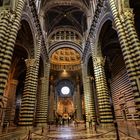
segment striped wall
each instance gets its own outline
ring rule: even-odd
[[[124,58],[125,64],[129,78],[129,79],[131,82],[132,87],[134,96],[137,109],[138,112],[140,112],[140,70],[139,72],[140,66],[140,60],[139,62],[140,56],[140,41],[139,41],[135,31],[134,28],[133,22],[129,20],[132,20],[132,15],[129,10],[124,13],[125,14],[120,16],[122,17],[120,17],[116,6],[114,0],[109,0],[109,3],[114,20],[118,35],[122,51],[123,56]]]
[[[116,117],[116,119],[120,120],[129,119],[135,119],[139,116],[136,113],[136,109],[135,104],[133,92],[132,88],[131,83],[127,74],[127,73],[124,62],[123,58],[124,57],[120,54],[113,63],[111,68],[112,70],[112,79],[110,83],[111,83],[111,90],[114,106]],[[125,112],[126,114],[126,115],[124,114]]]
[[[136,109],[134,99],[134,97],[131,85],[130,86],[130,81],[129,81],[127,73],[125,68],[123,68],[117,75],[112,78],[111,85],[111,90],[114,106],[116,117],[116,119],[137,119],[138,115],[136,113]],[[127,113],[126,114],[126,116],[124,116],[125,114],[122,113]],[[123,111],[124,109],[124,112]]]

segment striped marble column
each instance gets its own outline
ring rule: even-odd
[[[112,113],[111,106],[109,98],[108,89],[105,75],[104,68],[104,62],[102,58],[100,57],[96,57],[93,62],[94,68],[95,81],[96,85],[96,90],[98,101],[98,107],[99,111],[100,119],[101,124],[110,123],[114,122],[113,121],[113,118]]]
[[[139,74],[140,64],[140,42],[137,35],[134,25],[134,18],[132,10],[130,8],[126,8],[122,14],[120,16],[120,20],[122,25],[125,32],[126,37],[128,45],[129,45],[129,55],[131,55],[131,62],[132,60],[135,68],[135,72],[137,73],[138,76],[140,73]]]
[[[115,4],[115,1],[113,0],[108,0],[110,5],[111,11],[113,16],[117,31],[120,42],[121,47],[125,63],[128,75],[131,82],[131,83],[133,90],[136,106],[137,109],[140,114],[140,84],[139,76],[140,78],[139,68],[140,64],[139,66],[140,61],[139,63],[140,56],[139,51],[139,41],[138,41],[135,33],[134,32],[134,26],[133,28],[132,25],[132,21],[130,24],[130,18],[129,21],[127,16],[127,21],[125,21],[126,18],[125,16],[124,20],[122,16],[120,19],[119,14],[119,13]],[[129,29],[129,32],[125,30],[128,30],[128,28],[132,28],[133,29]],[[125,22],[127,23],[123,23],[124,22]],[[122,21],[123,19],[124,21]],[[124,24],[124,26],[122,25]]]
[[[48,61],[45,66],[45,77],[41,78],[40,82],[39,82],[37,100],[36,115],[36,121],[35,121],[37,125],[43,126],[46,125],[46,124],[48,120],[48,102],[49,86],[49,80],[50,68],[50,64]]]
[[[87,115],[89,111],[88,108],[88,103],[86,99],[86,93],[87,89],[86,82],[86,73],[84,64],[82,64],[82,74],[83,86],[84,96],[84,100],[85,104],[84,102],[85,106],[85,111],[86,121],[87,119]]]
[[[10,32],[13,21],[12,19],[11,21],[11,18],[12,14],[8,11],[10,10],[2,10],[0,13],[0,67],[2,64],[4,53],[6,49],[7,41],[9,37]]]
[[[35,108],[37,90],[38,80],[39,63],[40,59],[41,47],[42,40],[40,35],[37,39],[37,41],[38,45],[37,43],[38,51],[37,49],[36,59],[27,59],[26,62],[27,70],[26,74],[25,83],[22,99],[21,109],[20,114],[20,120],[19,125],[28,126],[29,126],[33,125],[35,113],[35,111],[34,111],[36,107]]]
[[[80,87],[79,82],[78,80],[76,86],[77,84],[76,88],[76,92],[77,91],[75,96],[75,100],[77,109],[76,116],[77,114],[76,119],[81,120],[82,120],[82,102],[80,92]]]
[[[84,66],[82,63],[82,74],[83,82],[84,96],[85,108],[86,122],[86,126],[88,127],[89,126],[88,122],[89,116],[90,114],[90,116],[93,120],[94,123],[95,119],[95,109],[94,105],[93,92],[92,93],[91,88],[92,90],[90,80],[88,76],[86,75]]]
[[[129,43],[131,53],[133,54],[133,59],[135,63],[136,72],[140,70],[140,40],[138,38],[138,34],[137,36],[136,30],[134,24],[134,15],[132,9],[128,8],[127,7],[124,11],[123,15],[122,16],[124,23],[124,28],[128,38],[129,38],[130,44]]]
[[[36,60],[34,59],[27,59],[26,62],[27,69],[26,74],[24,89],[22,99],[21,107],[20,112],[20,116],[19,125],[24,126],[32,126],[33,124],[35,112],[35,108],[36,96],[36,90],[37,84],[34,72],[35,72],[36,66]]]
[[[24,5],[25,5],[25,0],[18,0],[17,5],[15,10],[15,14],[14,12],[9,14],[10,13],[8,13],[4,15],[3,13],[3,16],[0,21],[0,53],[0,96],[3,96],[3,94],[5,87],[8,76],[8,74],[10,67],[12,57],[15,43],[17,35],[17,34],[20,24],[21,17]],[[7,22],[8,17],[9,19]],[[10,20],[11,22],[8,21]],[[12,25],[11,23],[12,21]],[[7,32],[9,33],[6,33]]]
[[[132,9],[128,8],[126,8],[122,16],[121,20],[124,26],[123,26],[127,36],[129,43],[129,47],[130,53],[127,55],[131,55],[131,62],[132,60],[134,65],[135,71],[133,68],[133,73],[131,70],[131,76],[130,74],[129,78],[133,87],[133,90],[135,94],[135,98],[136,106],[138,107],[136,107],[139,112],[140,112],[140,70],[139,72],[140,68],[140,40],[138,38],[134,24],[134,17]]]
[[[47,122],[47,117],[48,103],[48,96],[47,96],[48,94],[46,92],[46,87],[47,81],[46,77],[44,77],[40,79],[39,82],[38,89],[37,100],[36,115],[36,124],[39,125],[45,125]]]
[[[44,89],[45,87],[46,98],[47,96],[46,101],[46,105],[47,111],[46,109],[47,117],[47,121],[48,119],[48,115],[49,117],[48,112],[49,114],[48,110],[48,106],[49,102],[48,103],[49,97],[49,84],[50,70],[50,63],[48,62],[46,62],[45,68],[45,72],[46,82]]]
[[[95,56],[97,55],[96,53],[97,53],[95,49],[95,39],[91,37],[90,40],[91,51],[92,53],[93,65],[95,80],[96,88],[96,92],[98,100],[98,104],[99,114],[101,124],[105,124],[114,122],[113,121],[113,118],[112,113],[111,106],[109,98],[107,83],[105,75],[104,66],[104,61],[101,55],[100,53],[99,55],[99,51],[98,54],[100,57]]]
[[[49,121],[53,121],[54,119],[54,113],[55,103],[54,92],[54,88],[52,83],[50,86],[50,92],[49,105]]]

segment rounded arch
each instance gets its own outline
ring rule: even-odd
[[[27,48],[26,46],[27,51],[28,49],[29,55],[28,57],[30,58],[31,57],[35,57],[36,52],[35,54],[35,52],[36,48],[35,50],[36,44],[36,29],[33,22],[31,15],[29,15],[27,11],[26,14],[24,11],[21,18],[21,27],[19,31],[20,33],[22,29],[22,26],[24,31],[25,29],[24,34],[26,33],[27,35],[30,39],[29,40],[30,44]],[[30,45],[30,50],[29,48]]]
[[[81,46],[78,45],[71,42],[66,41],[68,42],[62,41],[64,42],[60,42],[55,44],[51,46],[50,45],[49,52],[49,59],[53,53],[54,52],[59,49],[62,48],[67,48],[65,47],[71,48],[77,51],[80,55],[82,58],[82,50]]]
[[[95,35],[95,44],[96,44],[95,48],[95,52],[97,55],[100,54],[101,49],[100,51],[101,48],[99,48],[99,37],[103,26],[107,21],[111,21],[113,23],[114,22],[113,19],[112,14],[109,12],[105,13],[107,14],[102,14],[104,15],[100,18],[98,28],[96,28],[95,33],[96,37]],[[113,29],[116,29],[113,27],[112,25]]]
[[[36,38],[35,36],[36,34],[36,29],[33,22],[32,17],[26,12],[27,13],[23,12],[21,19],[21,21],[24,20],[27,22],[31,30],[34,42],[33,40],[34,45],[36,41],[35,37]]]
[[[27,50],[23,47],[22,46],[18,46],[16,45],[14,49],[13,58],[12,57],[11,71],[13,74],[13,79],[18,79],[22,73],[24,73],[26,69],[26,67],[25,60],[28,59],[28,54]]]
[[[42,10],[43,12],[44,10],[44,14],[51,8],[55,7],[59,5],[66,6],[74,6],[78,8],[82,9],[82,11],[86,12],[86,15],[88,15],[88,9],[82,2],[78,1],[72,1],[68,2],[62,1],[61,2],[57,0],[53,0],[53,3],[52,1],[45,3],[44,1],[41,6],[42,6]],[[44,4],[46,6],[43,7]]]

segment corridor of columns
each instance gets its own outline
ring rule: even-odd
[[[140,2],[136,0],[68,0],[0,0],[0,140],[29,140],[33,139],[44,140],[63,140],[67,139],[72,140],[86,139],[111,140],[136,140],[140,139],[140,25]]]

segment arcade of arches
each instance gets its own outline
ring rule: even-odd
[[[58,0],[0,0],[0,128],[4,128],[5,126],[17,128],[21,127],[44,126],[48,124],[55,124],[57,119],[59,124],[63,118],[65,124],[69,123],[65,120],[70,119],[70,121],[84,122],[87,128],[89,127],[89,117],[92,121],[92,125],[97,124],[102,128],[109,128],[114,127],[114,121],[117,128],[125,132],[126,128],[131,132],[136,129],[136,137],[140,131],[140,9],[140,0]]]

